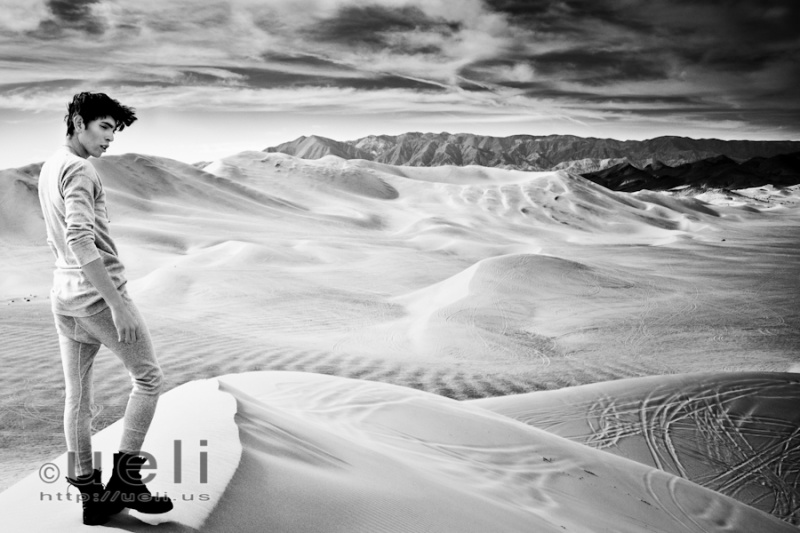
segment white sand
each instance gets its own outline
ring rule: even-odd
[[[739,205],[713,205],[672,194],[612,192],[567,173],[529,173],[472,167],[408,168],[334,158],[308,162],[280,154],[246,152],[211,164],[203,171],[171,160],[137,155],[105,156],[96,163],[106,182],[112,228],[129,271],[129,288],[152,330],[169,388],[194,380],[253,370],[286,370],[321,373],[398,384],[459,399],[524,393],[633,377],[728,371],[797,372],[800,322],[796,305],[800,278],[800,215],[791,189],[774,192],[774,200],[750,199]],[[0,384],[0,488],[8,487],[63,451],[61,428],[62,380],[56,339],[47,302],[52,265],[35,196],[36,173],[5,171],[0,176],[0,352],[5,368]],[[128,383],[122,366],[104,348],[96,364],[97,429],[103,429],[122,416]],[[595,506],[605,491],[589,491],[571,507]],[[323,422],[308,430],[315,439],[335,430]],[[485,494],[472,487],[467,501],[453,495],[453,509]],[[267,483],[265,490],[281,490],[256,474],[247,483]],[[318,482],[323,473],[311,470],[302,483]],[[285,497],[312,488],[296,485]],[[170,431],[151,436],[171,442]],[[548,523],[554,515],[536,515]]]

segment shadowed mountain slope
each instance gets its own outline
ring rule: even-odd
[[[680,187],[700,191],[711,189],[727,189],[732,190],[759,187],[770,184],[779,187],[795,185],[800,183],[800,151],[789,154],[782,154],[767,158],[761,157],[752,159],[739,163],[723,155],[673,167],[661,163],[650,165],[640,169],[628,163],[619,164],[600,171],[581,174],[587,179],[610,189],[627,192],[635,192],[643,189],[652,190],[667,190]]]

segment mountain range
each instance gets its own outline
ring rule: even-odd
[[[413,132],[395,136],[373,135],[350,141],[337,141],[319,136],[300,137],[296,140],[265,149],[264,152],[280,152],[306,159],[318,159],[331,154],[346,159],[363,159],[387,164],[409,166],[476,165],[530,171],[561,170],[566,169],[580,174],[602,170],[622,164],[628,164],[641,170],[649,165],[674,167],[724,155],[734,163],[757,158],[765,158],[800,151],[800,141],[764,141],[703,139],[669,136],[639,141],[621,141],[613,139],[588,138],[566,135],[493,137],[470,134],[428,133]]]
[[[612,190],[627,192],[633,192],[645,189],[650,190],[666,190],[680,188],[690,191],[701,192],[710,189],[725,189],[732,190],[759,187],[770,184],[777,187],[782,187],[800,184],[800,151],[789,154],[782,154],[771,157],[755,157],[741,163],[723,155],[672,167],[657,161],[642,168],[637,167],[626,162],[596,172],[582,173],[583,177]]]

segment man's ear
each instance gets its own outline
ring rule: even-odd
[[[73,113],[72,118],[73,124],[76,131],[79,131],[84,129],[84,125],[83,118],[77,113]]]

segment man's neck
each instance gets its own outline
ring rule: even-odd
[[[76,135],[68,136],[67,135],[65,144],[74,154],[82,158],[87,159],[89,155],[78,141]]]

